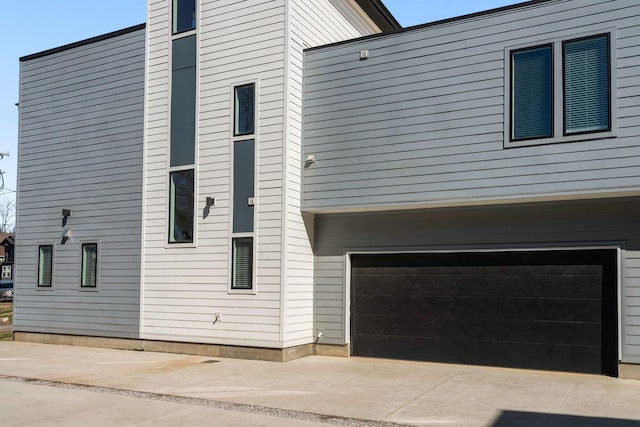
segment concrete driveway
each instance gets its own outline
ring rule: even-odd
[[[70,425],[78,412],[92,415],[93,424],[141,425],[204,425],[211,419],[202,412],[214,411],[228,421],[216,425],[298,425],[335,424],[340,425],[487,426],[535,425],[546,426],[640,426],[640,381],[587,375],[356,358],[311,357],[283,363],[213,358],[195,356],[12,342],[0,342],[0,407],[5,415],[14,409],[16,416],[29,414],[36,417],[14,425],[36,425],[47,418],[51,405],[38,405],[33,402],[60,400],[52,415],[64,425]],[[117,411],[104,410],[104,405],[95,406],[96,400],[115,405]],[[122,418],[123,414],[138,415],[138,418]],[[69,392],[73,397],[60,398]]]

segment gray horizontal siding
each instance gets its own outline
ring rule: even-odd
[[[559,202],[540,204],[504,205],[499,207],[434,209],[383,213],[320,215],[316,218],[316,288],[315,298],[316,328],[324,334],[323,343],[344,344],[350,320],[345,315],[348,304],[345,271],[345,254],[350,251],[373,251],[390,252],[407,250],[414,251],[569,247],[593,246],[614,244],[623,246],[622,293],[621,297],[623,361],[640,364],[640,256],[640,199],[613,199],[588,202]]]
[[[92,335],[135,338],[139,336],[142,196],[142,168],[145,34],[143,29],[31,60],[21,62],[17,235],[14,329],[20,331]],[[80,290],[81,262],[81,244],[99,242],[99,282],[96,290]],[[53,289],[36,289],[39,244],[54,244]],[[62,209],[72,209],[66,226],[72,230],[72,239],[61,245]]]
[[[315,154],[316,162],[305,169],[303,179],[303,209],[312,212],[323,212],[455,204],[516,198],[530,198],[640,190],[640,125],[640,97],[636,82],[640,73],[640,5],[631,0],[608,2],[588,0],[579,2],[555,1],[486,16],[458,21],[307,51],[305,57],[303,154]],[[617,138],[504,149],[505,63],[505,47],[536,44],[611,30],[618,46],[614,54],[617,77]],[[370,60],[359,61],[359,51],[370,50]]]

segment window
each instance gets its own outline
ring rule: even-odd
[[[541,140],[542,143],[568,141],[581,139],[571,137],[591,133],[611,133],[612,127],[611,72],[610,38],[609,34],[598,35],[509,51],[509,88],[511,97],[508,110],[510,119],[508,142],[516,144],[521,141]]]
[[[38,266],[38,281],[37,283],[38,287],[52,287],[52,277],[53,255],[53,245],[39,245]]]
[[[232,267],[232,289],[241,290],[250,290],[253,286],[253,237],[247,237],[245,238],[234,238],[232,245],[232,256],[233,260]]]
[[[531,49],[518,51],[512,54],[512,124],[513,133],[512,137],[514,140],[550,137],[553,131],[552,127],[553,113],[552,103],[553,91],[552,46],[544,46]]]
[[[172,32],[175,34],[191,30],[196,28],[196,0],[173,0],[173,19]]]
[[[609,35],[603,35],[594,37],[567,42],[563,43],[564,100],[564,134],[570,134],[603,131],[610,130],[610,86]]]
[[[254,99],[255,93],[255,84],[248,84],[246,85],[235,87],[234,112],[234,136],[254,134],[254,109],[255,103]]]
[[[11,279],[12,276],[11,271],[12,270],[11,265],[3,265],[2,267],[1,274],[1,278],[4,279]]]
[[[194,179],[196,148],[196,81],[197,77],[196,68],[196,37],[194,35],[173,40],[172,45],[171,123],[170,146],[168,237],[169,244],[188,243],[194,243],[194,204],[195,194]]]
[[[169,218],[169,239],[170,243],[189,243],[193,242],[194,204],[194,174],[192,169],[188,170],[170,172]]]
[[[98,252],[98,246],[96,243],[82,244],[82,263],[81,282],[81,286],[85,288],[93,288],[97,287],[97,274]]]
[[[250,83],[233,87],[232,93],[233,101],[233,110],[231,119],[233,124],[232,151],[232,206],[231,227],[232,231],[231,240],[232,261],[231,270],[231,289],[241,291],[256,291],[253,283],[254,247],[255,197],[255,155],[256,151],[255,128],[256,83]]]

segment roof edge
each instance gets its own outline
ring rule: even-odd
[[[409,27],[402,27],[395,30],[383,33],[374,34],[356,38],[328,44],[316,46],[304,49],[304,51],[314,51],[329,47],[337,46],[393,34],[402,33],[409,31],[426,28],[443,24],[470,19],[517,9],[553,1],[558,1],[556,0],[531,0],[527,1],[505,6],[491,9],[439,20]]]
[[[403,27],[386,7],[381,0],[354,0],[359,5],[384,33],[399,30]]]
[[[146,28],[146,24],[144,23],[133,26],[94,37],[43,51],[18,58],[20,62],[23,62],[39,58],[69,50],[78,47],[94,43],[116,37]]]

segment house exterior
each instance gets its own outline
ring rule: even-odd
[[[584,372],[640,378],[639,185],[638,93],[640,7],[632,1],[560,0],[535,1],[402,30],[379,0],[173,1],[148,2],[148,24],[23,58],[21,69],[15,328],[16,339],[281,360],[312,354],[350,355]]]
[[[326,0],[315,2],[296,0],[239,1],[235,0],[168,0],[147,2],[147,24],[21,58],[18,206],[18,256],[14,326],[17,339],[68,342],[101,342],[120,347],[203,352],[280,360],[311,353],[316,336],[313,315],[313,251],[308,229],[300,209],[302,90],[302,60],[304,48],[396,29],[399,25],[378,0]]]
[[[303,156],[315,158],[303,171],[303,212],[315,215],[316,327],[324,332],[325,342],[351,345],[351,354],[439,361],[608,373],[626,376],[640,363],[639,201],[640,181],[638,123],[640,56],[639,5],[635,2],[582,0],[534,2],[353,41],[310,49],[305,53],[304,132]]]
[[[1,280],[13,280],[13,265],[15,261],[15,235],[12,233],[0,233],[0,268],[1,272],[0,277]]]

